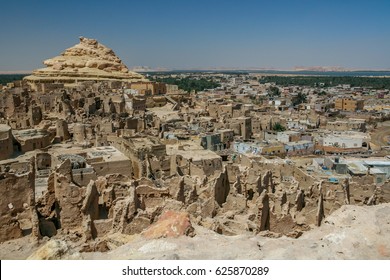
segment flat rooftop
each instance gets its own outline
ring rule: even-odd
[[[291,146],[296,145],[300,145],[309,144],[313,144],[313,142],[312,141],[304,140],[299,140],[301,141],[292,142],[288,142],[285,144]]]
[[[151,108],[146,109],[150,112],[153,112],[157,117],[164,121],[181,120],[181,118],[178,114],[178,111],[173,111],[170,106],[165,106],[161,107],[157,107]]]
[[[140,138],[132,137],[133,138],[128,138],[129,142],[133,144],[136,149],[147,147],[153,147],[162,146],[163,144],[153,138],[145,137]]]
[[[167,151],[167,155],[180,155],[184,158],[189,160],[190,158],[194,161],[209,160],[222,158],[219,155],[212,151],[203,149],[200,145],[195,144],[188,141],[189,142],[184,144],[178,145],[167,145],[166,147]]]
[[[87,159],[97,160],[100,158],[105,162],[112,162],[117,161],[128,160],[130,159],[121,152],[112,146],[104,146],[88,148],[84,148],[71,145],[61,144],[63,145],[56,145],[49,150],[49,151],[53,156],[66,155],[66,154],[71,155],[83,155]]]
[[[0,124],[0,132],[6,132],[10,130],[11,128],[11,127],[5,124]]]
[[[341,137],[356,138],[365,139],[369,139],[371,138],[369,133],[360,132],[356,131],[331,131],[324,136],[331,137]],[[322,131],[325,132],[327,131]]]
[[[104,162],[113,162],[129,160],[130,159],[121,152],[114,147],[112,146],[102,146],[100,147],[96,147],[90,148],[86,150],[87,154],[87,159],[93,159],[102,158]]]
[[[41,138],[46,136],[49,134],[46,130],[40,129],[28,129],[26,130],[13,130],[13,133],[14,137],[19,139],[20,140],[27,140],[35,138]]]

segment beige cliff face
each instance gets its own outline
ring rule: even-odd
[[[46,83],[50,82],[65,83],[71,83],[83,81],[101,81],[105,80],[130,82],[141,81],[148,81],[145,77],[137,73],[129,71],[128,69],[116,55],[113,50],[99,43],[97,40],[80,37],[80,43],[72,47],[67,49],[60,55],[50,59],[45,60],[44,64],[48,67],[39,69],[33,71],[32,75],[24,78],[31,83]]]
[[[63,70],[67,68],[75,69],[80,68],[86,68],[103,70],[107,72],[120,72],[127,73],[129,72],[127,68],[112,50],[97,42],[97,40],[80,37],[80,43],[72,47],[65,50],[61,55],[44,61],[44,63],[47,67],[51,67],[55,70]]]

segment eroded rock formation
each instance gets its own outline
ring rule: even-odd
[[[33,89],[37,90],[39,84],[52,83],[62,83],[69,84],[84,81],[121,81],[125,82],[148,81],[142,75],[129,71],[128,69],[116,55],[113,50],[103,45],[96,40],[80,37],[80,42],[74,46],[65,50],[62,54],[53,58],[45,60],[44,64],[48,67],[35,70],[31,75],[24,78],[30,85]]]
[[[167,211],[161,215],[158,221],[154,224],[145,230],[141,235],[145,237],[151,239],[166,237],[177,237],[183,235],[188,235],[193,236],[194,232],[194,228],[192,227],[188,213],[183,212]]]

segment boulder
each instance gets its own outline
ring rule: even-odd
[[[190,236],[194,236],[194,229],[191,224],[189,214],[185,212],[177,212],[168,210],[160,216],[159,220],[144,231],[142,232],[142,236],[149,239],[153,239],[169,237],[176,237],[184,235]]]
[[[77,252],[72,251],[66,242],[61,240],[50,240],[44,245],[26,259],[31,260],[61,260],[59,259],[67,260],[71,260],[82,259],[81,255]]]

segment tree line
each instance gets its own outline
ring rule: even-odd
[[[202,91],[206,89],[213,89],[220,86],[220,84],[213,81],[209,79],[203,78],[192,78],[188,77],[182,78],[165,77],[163,78],[154,78],[154,80],[158,82],[162,82],[168,84],[177,85],[179,89],[189,92],[193,91],[197,92]]]
[[[280,86],[300,86],[323,87],[331,87],[343,84],[348,84],[352,87],[363,87],[377,89],[390,89],[390,78],[386,77],[369,77],[347,76],[264,76],[259,79],[259,83],[274,83]]]
[[[5,85],[8,83],[24,79],[22,78],[28,75],[26,74],[0,74],[0,84]]]

